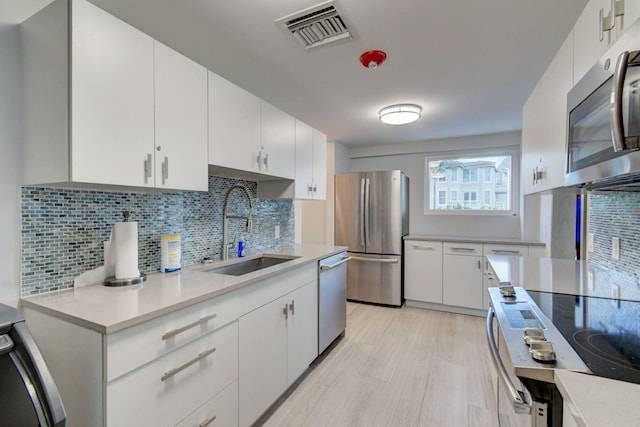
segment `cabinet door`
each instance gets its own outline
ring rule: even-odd
[[[72,31],[71,84],[73,89],[71,96],[71,180],[81,182],[152,187],[154,183],[153,174],[154,124],[154,54],[153,39],[122,21],[85,1],[74,1],[72,5]]]
[[[537,181],[534,176],[536,170],[542,167],[542,160],[538,149],[541,138],[542,129],[541,120],[541,86],[539,82],[530,95],[523,107],[522,116],[522,167],[520,184],[522,193],[526,195],[539,191],[540,185]]]
[[[295,199],[308,199],[312,198],[313,166],[313,130],[310,126],[303,122],[296,120],[296,160],[295,183]]]
[[[295,118],[262,100],[261,133],[261,141],[263,149],[262,158],[262,162],[259,167],[261,173],[283,178],[291,179],[295,179]]]
[[[312,129],[313,155],[312,161],[313,177],[313,198],[317,200],[326,200],[326,171],[327,157],[326,150],[327,138],[325,134],[315,129]]]
[[[405,241],[405,299],[442,304],[443,300],[442,287],[443,283],[442,268],[442,242],[412,241]]]
[[[208,191],[208,168],[207,155],[208,151],[207,130],[207,72],[205,68],[159,42],[155,42],[155,186],[160,188],[200,191]]]
[[[479,309],[483,308],[483,278],[482,257],[478,256],[452,255],[446,253],[443,257],[443,303],[447,305],[470,308]]]
[[[287,329],[288,303],[284,297],[273,301],[242,316],[239,321],[239,426],[249,426],[276,400],[287,387]]]
[[[260,150],[261,124],[261,99],[221,77],[209,71],[208,75],[209,79],[208,95],[209,107],[209,164],[246,171],[258,172],[258,154]]]
[[[600,17],[601,10],[605,16],[611,11],[612,0],[590,0],[575,24],[574,29],[574,82],[578,82],[598,60],[615,39],[615,32],[607,31],[601,34]]]
[[[318,354],[318,294],[317,281],[314,281],[287,295],[286,300],[289,305],[289,317],[287,325],[288,331],[288,354],[287,358],[288,372],[287,376],[288,380],[287,385],[291,385],[309,366]]]

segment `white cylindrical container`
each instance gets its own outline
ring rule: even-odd
[[[174,272],[181,269],[181,236],[176,234],[169,235],[161,235],[161,271],[165,273]]]

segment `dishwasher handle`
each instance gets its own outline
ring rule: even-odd
[[[325,271],[333,269],[351,260],[351,257],[343,257],[341,260],[333,264],[322,264],[320,265],[320,269],[321,271]]]
[[[511,380],[500,356],[493,332],[493,319],[495,315],[494,307],[489,307],[487,314],[486,329],[487,337],[493,360],[497,368],[501,379],[507,387],[512,400],[513,407],[516,413],[523,414],[530,414],[532,408],[531,397],[528,391],[524,387],[524,391],[519,391],[515,386]]]
[[[399,263],[399,259],[397,258],[374,258],[354,257],[350,257],[351,260],[365,262],[387,263]]]

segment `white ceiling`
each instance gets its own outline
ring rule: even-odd
[[[273,21],[279,18],[322,2],[316,0],[90,0],[100,6],[267,101],[323,131],[333,140],[352,147],[434,139],[517,130],[521,129],[521,107],[588,1],[582,0],[336,0],[354,39],[345,44],[308,51]],[[389,126],[378,122],[377,113],[382,107],[400,102],[417,103],[425,109],[421,121],[405,126]],[[359,62],[360,53],[378,48],[388,53],[387,61],[377,69],[366,69]],[[0,12],[7,1],[19,2],[24,0],[0,0]]]

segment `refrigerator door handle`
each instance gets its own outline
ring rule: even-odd
[[[365,179],[362,177],[360,185],[360,219],[359,217],[360,225],[360,235],[361,245],[364,249],[365,245],[365,221],[364,217],[366,209],[365,200],[366,202],[365,191]]]
[[[365,244],[366,246],[370,245],[370,179],[366,177],[365,184],[365,209],[364,213],[365,217]]]

